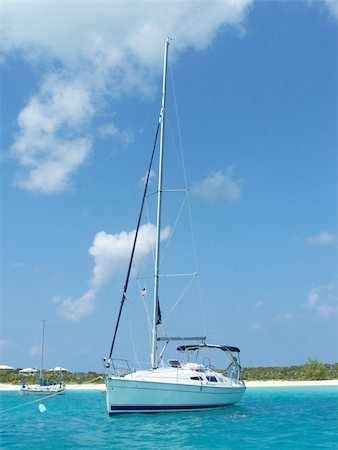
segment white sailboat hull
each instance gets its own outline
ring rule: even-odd
[[[27,386],[21,387],[20,391],[21,395],[44,395],[57,394],[61,394],[65,393],[66,388],[63,384],[61,387],[59,385],[43,386],[35,385],[31,385],[33,386]]]
[[[107,408],[109,415],[125,413],[144,412],[182,411],[220,408],[234,404],[241,399],[245,391],[245,385],[240,379],[240,367],[239,363],[232,353],[241,351],[237,347],[205,344],[206,337],[168,336],[158,337],[158,327],[162,322],[159,301],[159,283],[163,268],[160,256],[161,232],[162,186],[164,135],[165,125],[167,62],[169,38],[165,40],[162,98],[161,109],[155,143],[157,139],[157,134],[160,128],[160,139],[158,163],[158,186],[157,191],[156,234],[153,285],[153,304],[151,354],[151,364],[152,370],[132,372],[122,377],[115,376],[120,371],[111,359],[124,303],[127,297],[127,291],[145,200],[148,194],[148,184],[153,162],[155,144],[147,174],[145,188],[126,278],[109,357],[104,359],[106,371],[106,396]],[[231,363],[226,370],[228,377],[213,370],[210,361],[208,365],[193,363],[190,359],[190,353],[199,350],[214,348],[224,351],[230,359]],[[163,367],[164,361],[164,352],[170,341],[196,341],[201,343],[196,345],[180,345],[176,351],[186,352],[185,363],[181,365],[178,360],[168,360],[169,367]],[[161,341],[165,343],[160,355],[158,355],[158,344]],[[174,305],[175,307],[183,293]],[[109,372],[111,366],[114,372]]]
[[[179,381],[174,382],[152,381],[136,379],[115,377],[110,376],[106,378],[106,389],[107,410],[110,415],[125,413],[146,412],[150,413],[157,412],[183,411],[220,408],[237,403],[243,396],[245,389],[244,383],[240,381],[230,380],[226,382],[220,382],[215,385],[207,384],[203,384],[199,382]]]

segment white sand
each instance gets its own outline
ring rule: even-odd
[[[249,381],[245,382],[247,388],[276,387],[291,387],[322,386],[338,386],[338,380],[307,381],[292,381],[272,380],[270,381]],[[66,387],[67,390],[98,390],[105,391],[105,384],[67,384]],[[20,389],[21,385],[0,384],[0,391],[17,391]]]
[[[338,386],[338,380],[332,380],[310,381],[295,381],[273,380],[268,381],[246,381],[245,383],[247,388],[275,387],[293,387],[297,386],[301,387],[312,386]]]
[[[105,385],[103,384],[66,384],[66,390],[105,390]],[[0,391],[16,391],[20,390],[21,386],[22,385],[1,384],[0,385]]]

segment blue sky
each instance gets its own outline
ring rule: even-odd
[[[41,319],[46,319],[46,366],[62,365],[72,370],[101,370],[101,358],[108,353],[121,294],[132,234],[136,224],[143,184],[159,115],[164,37],[171,36],[168,99],[167,146],[168,188],[184,187],[181,171],[174,163],[179,136],[175,124],[175,95],[188,182],[199,278],[169,315],[166,332],[207,334],[209,342],[240,346],[243,366],[302,364],[310,357],[326,362],[338,361],[337,230],[337,1],[268,2],[243,0],[232,2],[100,2],[57,2],[1,1],[0,47],[1,81],[1,363],[17,367],[38,366]],[[149,361],[147,318],[144,307],[151,302],[151,280],[137,282],[136,274],[150,274],[154,233],[151,207],[149,216],[142,225],[141,239],[115,357]],[[171,240],[174,216],[181,200],[171,198],[163,222],[163,243],[170,241],[166,256],[169,271],[194,269],[189,235],[185,238],[186,225],[177,226]],[[169,284],[167,278],[161,287],[162,314],[170,313],[187,281]],[[141,300],[139,290],[146,283],[149,294]],[[182,212],[182,222],[189,217]]]

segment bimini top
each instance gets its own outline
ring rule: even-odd
[[[240,352],[240,349],[236,347],[230,346],[221,345],[207,344],[196,344],[194,345],[184,345],[177,347],[178,352],[179,351],[193,351],[206,348],[216,348],[226,352],[226,351],[235,352]]]

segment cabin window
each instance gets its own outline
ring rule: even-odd
[[[192,376],[194,377],[190,377],[191,380],[202,381],[202,377],[196,376]]]
[[[176,368],[180,368],[181,366],[178,360],[168,360],[169,365],[172,367]]]
[[[218,381],[215,376],[206,376],[207,380],[211,382],[217,382]]]

